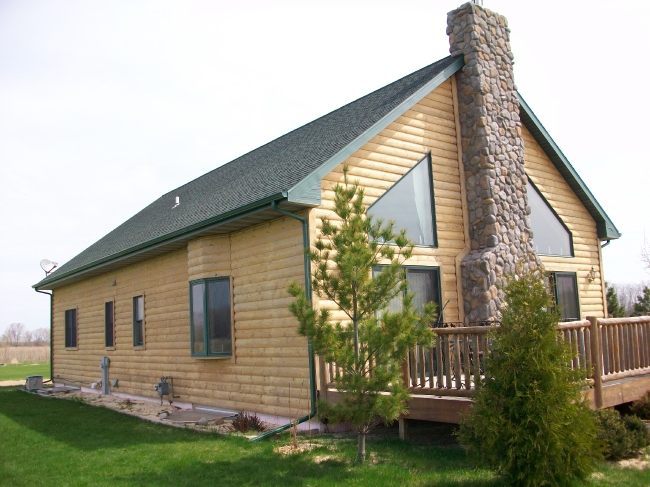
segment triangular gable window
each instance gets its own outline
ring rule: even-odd
[[[537,253],[543,255],[548,255],[573,257],[573,245],[571,233],[559,217],[534,185],[529,181],[527,185],[527,191],[528,199],[531,209],[530,220],[533,233],[533,244]]]
[[[406,236],[417,245],[437,247],[434,206],[433,185],[430,154],[428,154],[379,198],[373,205],[368,208],[368,212],[376,218],[380,218],[385,221],[392,220],[395,224],[395,230],[406,229]]]

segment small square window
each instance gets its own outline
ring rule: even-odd
[[[191,281],[190,287],[191,352],[192,356],[232,356],[231,300],[230,287],[230,277]]]
[[[77,309],[70,309],[65,311],[65,348],[77,348]]]
[[[133,298],[133,346],[144,346],[144,296],[140,295]]]
[[[114,301],[109,301],[105,303],[105,347],[110,348],[114,347],[115,340],[114,339],[115,330],[114,323]]]

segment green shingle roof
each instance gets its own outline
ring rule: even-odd
[[[329,160],[457,60],[447,57],[417,71],[270,142],[164,195],[53,272],[33,287],[40,288],[115,256],[175,236],[184,231],[253,204],[275,198],[280,199],[291,189]],[[181,205],[172,210],[176,196],[180,198]]]
[[[463,66],[462,58],[446,57],[274,140],[164,195],[56,270],[33,287],[45,290],[54,284],[97,268],[173,240],[190,233],[274,201],[285,200],[310,206],[320,204],[320,179],[381,130]],[[546,152],[596,221],[599,239],[616,239],[621,235],[521,97],[521,120]],[[181,204],[172,210],[177,195]]]

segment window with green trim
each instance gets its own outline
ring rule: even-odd
[[[133,344],[135,347],[140,346],[144,346],[144,296],[140,295],[133,298]]]
[[[77,324],[77,309],[70,309],[65,311],[65,348],[77,348],[77,337],[78,333]]]
[[[531,210],[530,217],[530,221],[533,233],[533,245],[537,253],[541,255],[546,255],[570,257],[574,255],[572,234],[562,220],[534,184],[529,180],[527,186],[527,192],[528,200]]]
[[[555,303],[561,316],[561,321],[576,321],[580,320],[580,311],[578,297],[577,277],[575,273],[565,272],[552,272],[547,274],[551,291],[553,294]]]
[[[114,308],[114,301],[105,302],[105,347],[108,348],[114,347]]]
[[[413,306],[417,311],[422,312],[425,304],[432,302],[436,303],[436,313],[438,317],[437,322],[442,322],[442,316],[441,294],[440,279],[440,269],[437,267],[417,267],[409,266],[404,268],[406,273],[407,288],[406,291],[414,294]],[[402,310],[402,295],[397,295],[390,302],[387,311],[394,312],[398,312]],[[373,269],[373,276],[382,271],[383,265]]]
[[[417,245],[422,246],[437,247],[437,241],[433,184],[433,179],[431,169],[431,157],[429,153],[385,192],[379,199],[368,208],[368,213],[385,221],[393,221],[395,232],[404,229],[408,238]]]
[[[232,356],[231,304],[230,277],[219,277],[221,278],[203,279],[190,282],[190,313],[191,335],[191,355],[197,357],[220,356]]]

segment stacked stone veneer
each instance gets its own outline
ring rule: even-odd
[[[524,146],[519,115],[519,106],[513,74],[513,55],[510,50],[509,31],[506,18],[472,3],[468,3],[447,14],[451,56],[464,56],[465,66],[457,74],[459,114],[466,185],[471,244],[469,253],[461,263],[465,321],[499,320],[502,303],[502,288],[504,274],[519,272],[524,269],[542,266],[533,248],[524,167]]]

